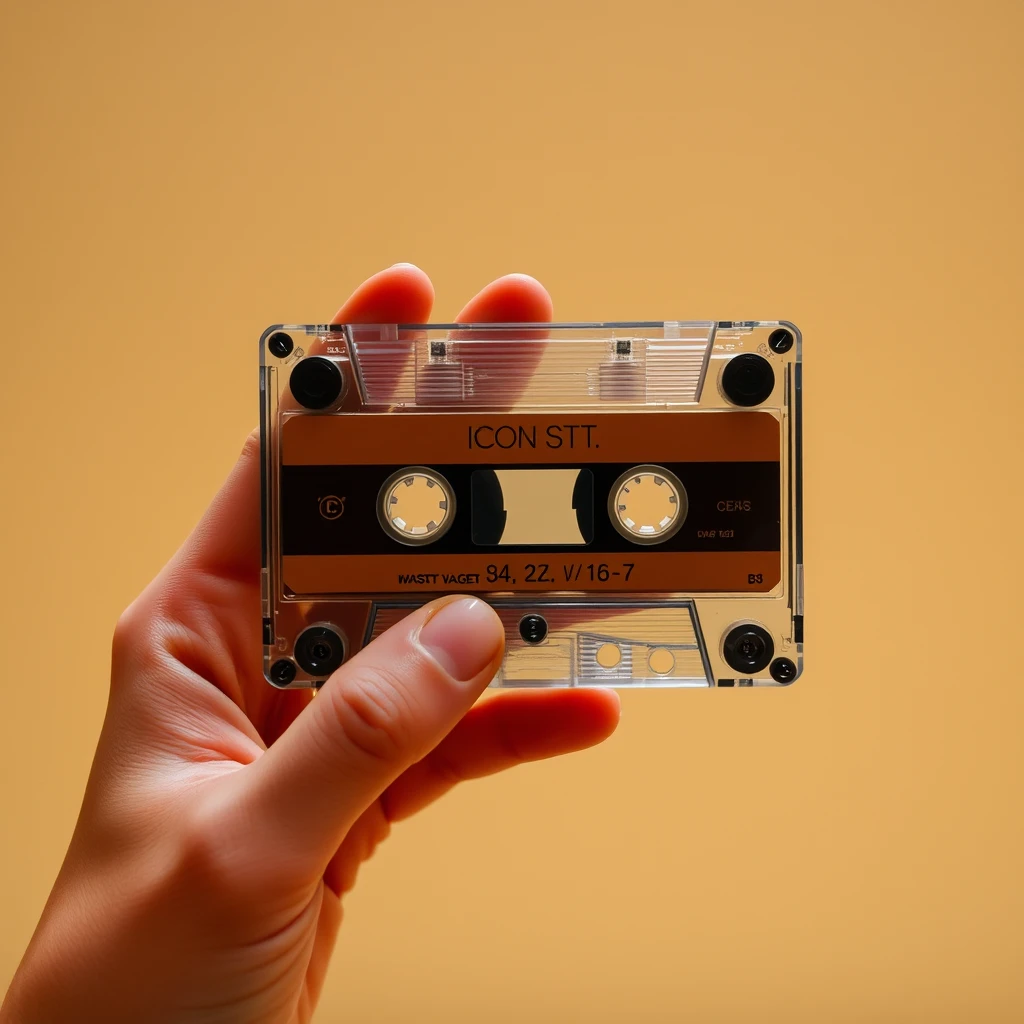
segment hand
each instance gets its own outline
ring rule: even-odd
[[[420,810],[460,781],[593,744],[610,734],[618,719],[618,699],[613,692],[586,689],[505,694],[474,705],[501,662],[503,633],[490,606],[473,598],[442,598],[408,616],[334,674],[313,701],[307,692],[275,690],[262,678],[259,575],[259,441],[254,433],[217,498],[181,550],[122,617],[115,631],[108,708],[78,824],[53,892],[0,1013],[2,1022],[285,1022],[311,1019],[341,919],[340,899],[392,824]],[[337,322],[428,322],[434,295],[428,278],[412,265],[397,265],[365,281],[336,315]],[[531,278],[514,276],[495,281],[465,306],[460,321],[549,321],[552,306],[545,290]]]

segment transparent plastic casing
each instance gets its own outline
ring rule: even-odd
[[[306,649],[313,626],[347,659],[408,612],[446,592],[475,593],[492,604],[506,627],[506,657],[493,686],[689,687],[785,685],[799,677],[803,662],[803,588],[801,450],[801,334],[787,321],[573,323],[569,324],[274,325],[260,339],[260,375],[263,476],[263,627],[265,675],[277,687],[318,687],[328,675]],[[511,500],[514,483],[551,483],[553,498]],[[492,527],[515,522],[532,542],[503,542]],[[570,516],[557,488],[573,487]],[[736,640],[749,626],[758,636]]]

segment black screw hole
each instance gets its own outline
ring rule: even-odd
[[[548,628],[546,621],[542,616],[535,614],[529,614],[522,618],[519,625],[520,634],[524,642],[531,644],[539,644],[546,638]]]
[[[796,666],[793,661],[787,658],[777,658],[771,664],[769,670],[772,677],[775,681],[783,684],[791,682],[796,677],[797,671]]]
[[[283,686],[287,685],[295,678],[296,672],[295,666],[290,660],[282,659],[275,662],[272,666],[270,672],[271,679],[275,684]]]
[[[283,332],[277,332],[269,338],[268,347],[272,354],[280,358],[285,358],[293,351],[294,345],[292,338],[287,334]]]

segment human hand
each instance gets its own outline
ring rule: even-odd
[[[286,1022],[311,1020],[341,918],[341,898],[391,825],[423,808],[459,781],[591,745],[610,734],[619,718],[615,692],[585,689],[504,694],[473,706],[501,662],[503,635],[497,617],[484,602],[470,598],[443,598],[411,614],[341,668],[312,700],[308,691],[276,691],[263,679],[260,606],[259,440],[252,434],[227,481],[189,540],[119,621],[114,635],[109,703],[79,820],[53,892],[0,1013],[2,1024],[17,1022]],[[342,322],[428,322],[434,294],[428,278],[414,267],[399,264],[367,280],[334,318]],[[515,275],[491,283],[466,306],[458,320],[468,322],[547,321],[552,313],[548,295],[534,279]]]

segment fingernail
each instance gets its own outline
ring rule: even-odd
[[[419,269],[415,264],[407,262],[399,262],[392,265],[388,269],[402,268],[402,267],[415,269]]]
[[[500,621],[494,611],[484,602],[475,598],[462,598],[445,605],[429,619],[420,631],[419,642],[444,669],[457,681],[471,681],[490,664],[503,639]]]

